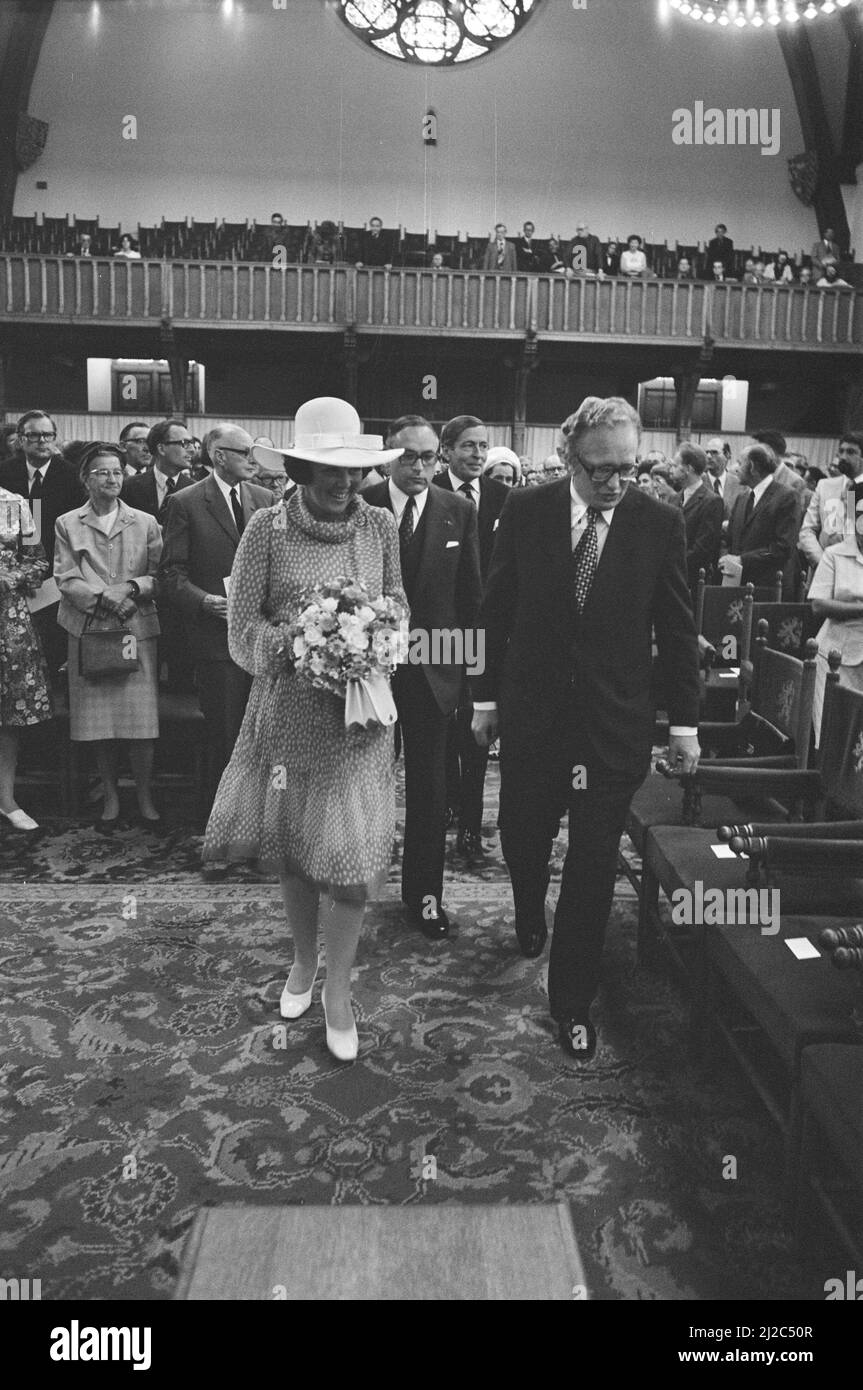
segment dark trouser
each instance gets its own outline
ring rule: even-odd
[[[161,604],[158,613],[161,632],[158,641],[158,659],[160,676],[163,663],[166,667],[167,689],[175,693],[190,693],[196,689],[195,676],[195,665],[188,648],[188,634],[182,616],[167,604]]]
[[[446,830],[446,782],[445,765],[448,716],[442,713],[430,689],[422,667],[407,665],[398,667],[393,679],[393,691],[398,711],[404,757],[406,806],[402,876],[402,899],[414,910],[422,909],[425,899],[432,898],[439,909],[442,901]]]
[[[458,819],[459,831],[481,834],[483,814],[484,785],[488,760],[488,748],[478,745],[471,731],[473,704],[465,699],[450,720],[447,738],[447,804],[459,812]]]
[[[252,680],[250,675],[230,660],[220,661],[198,661],[195,667],[195,679],[199,703],[206,722],[209,759],[210,801],[214,798],[222,773],[230,758],[243,720]]]
[[[500,823],[503,854],[510,874],[517,914],[541,915],[549,879],[549,859],[562,814],[569,808],[569,841],[555,916],[549,966],[549,1002],[551,1015],[560,1022],[572,1017],[584,1020],[597,991],[606,927],[613,899],[618,848],[629,804],[644,776],[607,768],[583,740],[576,740],[568,751],[562,737],[560,750],[538,751],[535,757],[514,762],[507,756],[505,739],[501,744],[501,796]],[[573,767],[586,767],[583,788],[573,789]]]

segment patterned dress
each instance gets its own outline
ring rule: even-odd
[[[0,488],[0,727],[22,727],[47,721],[54,717],[43,652],[33,626],[24,590],[27,584],[38,585],[47,577],[49,566],[36,536],[36,530],[27,502],[16,494]]]
[[[265,869],[291,873],[319,887],[339,886],[343,898],[376,891],[389,870],[395,829],[395,781],[393,729],[345,730],[343,699],[314,687],[291,669],[284,626],[299,614],[301,594],[311,585],[343,577],[364,582],[372,596],[389,595],[406,604],[401,577],[397,528],[392,514],[354,498],[344,519],[323,522],[310,515],[300,487],[278,506],[255,513],[245,529],[232,570],[228,608],[228,638],[231,657],[254,677],[244,721],[231,759],[221,780],[205,836],[203,860],[254,860]]]

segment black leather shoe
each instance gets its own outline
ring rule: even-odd
[[[526,958],[531,959],[538,957],[543,951],[548,935],[544,914],[537,917],[516,913],[515,928],[521,952]]]
[[[139,814],[136,818],[136,824],[151,833],[159,837],[164,837],[170,833],[170,828],[164,818],[160,816],[152,818]]]
[[[407,913],[411,922],[430,940],[439,940],[449,937],[450,922],[446,913],[442,908],[433,909],[433,915],[429,915],[430,911],[428,908],[418,907],[406,904]]]
[[[558,1039],[565,1053],[579,1062],[587,1062],[593,1059],[597,1045],[597,1035],[595,1027],[587,1020],[573,1017],[558,1024]]]
[[[120,826],[120,815],[112,818],[98,818],[94,823],[94,828],[100,833],[106,835],[111,835]]]

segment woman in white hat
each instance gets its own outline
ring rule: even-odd
[[[489,450],[486,461],[483,467],[483,474],[503,483],[508,487],[517,487],[521,485],[522,470],[521,461],[514,451],[505,446],[496,446]]]
[[[264,467],[281,461],[299,486],[277,506],[257,512],[246,526],[233,566],[228,601],[228,643],[232,658],[255,677],[242,729],[219,788],[206,831],[204,860],[252,860],[280,874],[285,908],[294,943],[294,961],[280,1000],[281,1017],[296,1020],[310,1008],[318,964],[318,927],[322,930],[326,952],[326,984],[322,992],[328,1048],[340,1061],[354,1060],[359,1041],[351,1001],[351,978],[366,901],[388,875],[395,829],[395,782],[392,728],[346,731],[344,702],[294,673],[288,628],[300,611],[301,596],[310,586],[343,577],[364,583],[371,597],[390,596],[407,606],[401,578],[397,527],[389,511],[366,504],[358,493],[364,470],[395,460],[402,450],[383,450],[380,436],[365,435],[355,408],[337,398],[318,398],[299,407],[293,447],[283,451],[254,445],[252,459]]]

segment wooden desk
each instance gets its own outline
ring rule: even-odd
[[[863,1046],[822,1045],[808,1048],[803,1052],[800,1090],[802,1117],[798,1146],[794,1156],[793,1203],[799,1239],[802,1235],[807,1199],[812,1193],[821,1212],[827,1217],[856,1267],[863,1263]]]
[[[184,1252],[175,1299],[265,1301],[277,1300],[441,1301],[586,1300],[586,1284],[567,1203],[547,1205],[324,1206],[320,1207],[227,1205],[199,1211]]]

